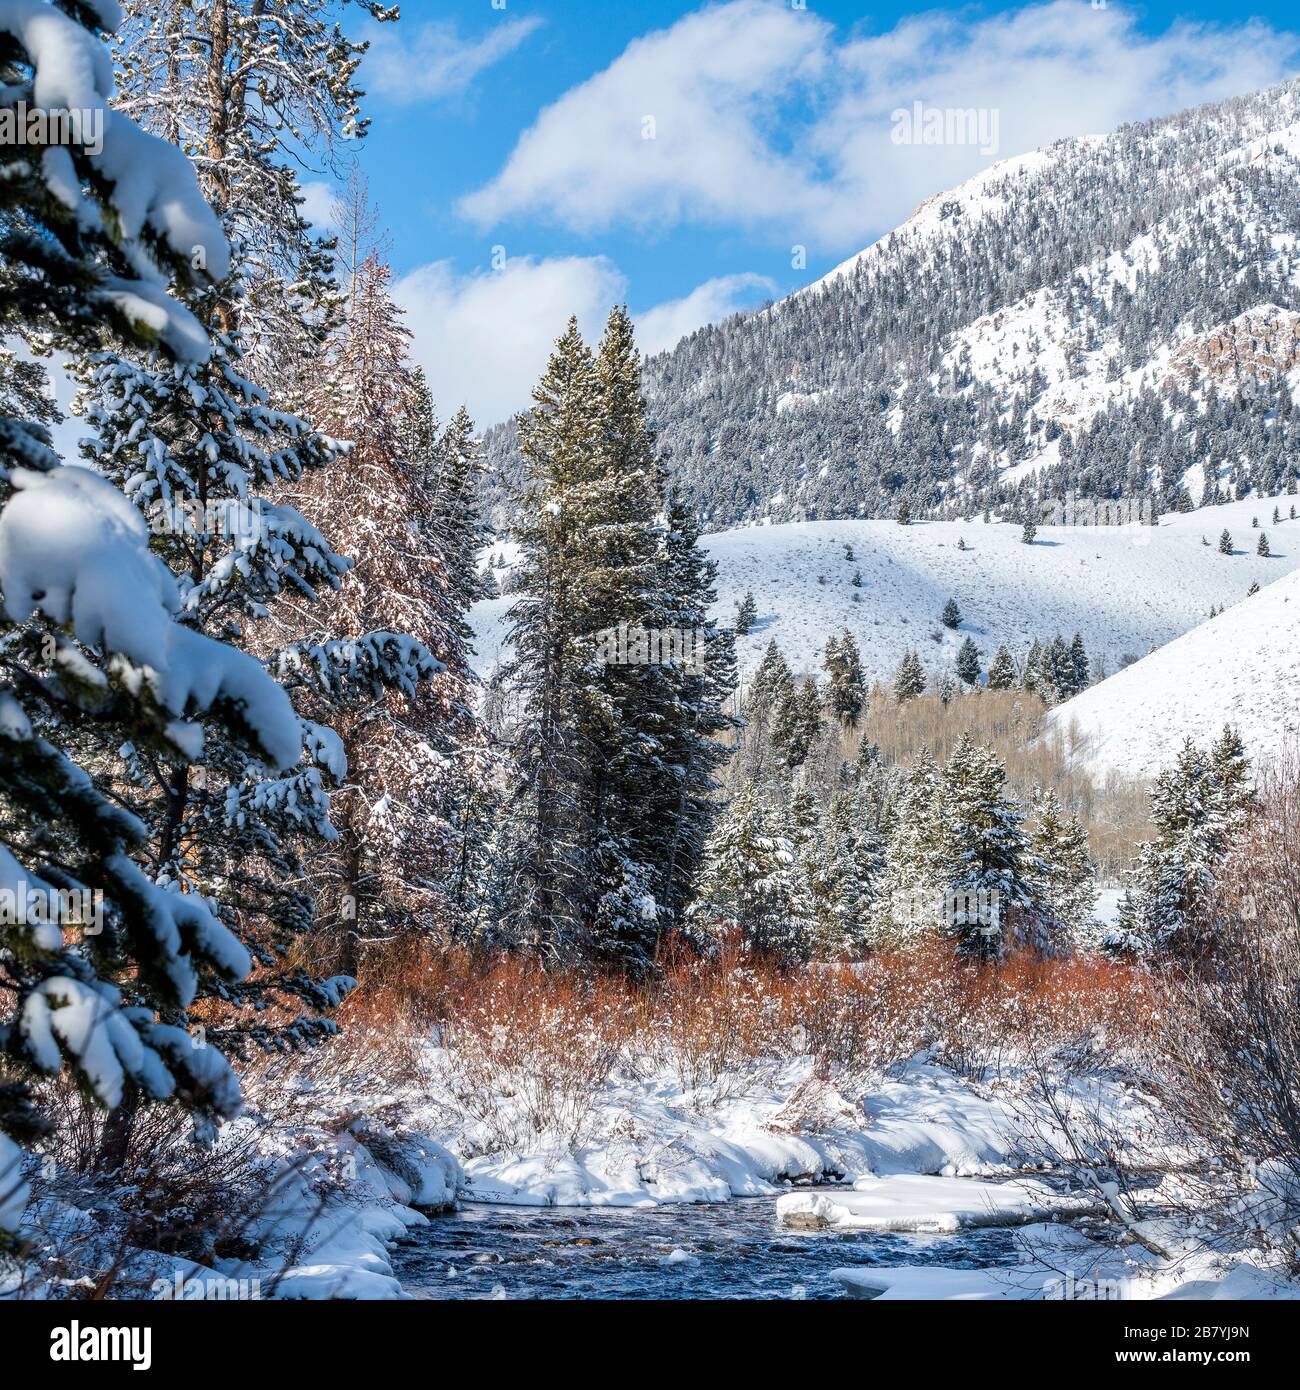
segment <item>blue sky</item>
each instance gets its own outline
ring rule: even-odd
[[[484,425],[524,405],[549,343],[573,311],[592,332],[613,300],[629,303],[648,349],[665,346],[699,324],[806,284],[907,217],[917,202],[992,163],[1067,135],[1084,134],[1262,86],[1300,72],[1300,23],[1291,4],[1158,3],[1139,8],[1066,0],[1031,6],[870,6],[833,0],[726,0],[708,5],[662,0],[404,0],[398,24],[366,27],[374,46],[361,67],[373,129],[357,150],[390,236],[402,303],[445,413],[464,397]],[[929,146],[897,142],[893,111],[926,108],[976,109],[996,117],[996,150],[962,142]],[[326,214],[328,182],[308,174],[309,208]]]

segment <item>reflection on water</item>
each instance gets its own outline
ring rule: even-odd
[[[711,1299],[716,1298],[813,1299],[840,1297],[843,1291],[828,1273],[840,1266],[904,1264],[972,1268],[1014,1264],[1018,1253],[1011,1230],[987,1229],[950,1237],[862,1233],[792,1233],[776,1228],[775,1197],[744,1199],[712,1206],[666,1206],[638,1209],[524,1208],[473,1204],[456,1213],[431,1218],[429,1226],[411,1231],[393,1253],[394,1270],[409,1295],[427,1299],[497,1298]]]

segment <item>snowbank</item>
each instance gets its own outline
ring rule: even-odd
[[[1025,1224],[1055,1215],[1075,1215],[1104,1209],[1098,1201],[1082,1195],[1057,1192],[1036,1178],[997,1183],[959,1178],[902,1174],[884,1178],[860,1177],[849,1192],[787,1194],[779,1199],[777,1207],[779,1221],[791,1228],[946,1233],[979,1227]]]

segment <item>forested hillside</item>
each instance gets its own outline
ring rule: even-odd
[[[1020,505],[1031,489],[1095,496],[1155,494],[1161,509],[1295,487],[1297,442],[1292,395],[1300,352],[1300,302],[1295,253],[1300,221],[1300,84],[1292,84],[1004,161],[950,192],[927,200],[908,222],[813,286],[761,312],[703,328],[645,365],[645,387],[674,474],[713,531],[756,520],[890,516],[904,496],[915,514],[953,514],[999,504]],[[488,434],[490,500],[501,513],[517,476],[513,425]]]

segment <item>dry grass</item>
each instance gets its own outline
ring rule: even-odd
[[[716,1104],[800,1057],[813,1057],[815,1073],[866,1079],[926,1049],[952,1069],[974,1076],[997,1066],[1009,1048],[1089,1048],[1102,1038],[1113,1052],[1140,1045],[1158,1006],[1148,975],[1130,967],[1085,956],[1059,960],[1018,957],[999,965],[966,962],[945,944],[873,956],[867,962],[786,969],[746,954],[733,942],[712,958],[669,953],[653,981],[545,970],[532,960],[402,946],[387,959],[378,959],[345,1009],[344,1035],[338,1044],[363,1068],[373,1067],[385,1037],[431,1037],[440,1044],[438,1087],[451,1095],[452,1121],[470,1130],[472,1147],[495,1151],[547,1134],[575,1144],[585,1137],[593,1103],[613,1077],[640,1078],[666,1068],[702,1108]]]
[[[1142,784],[1111,778],[1100,788],[1077,766],[1069,738],[1044,728],[1045,705],[1038,695],[1021,691],[983,690],[954,697],[946,704],[936,696],[923,696],[898,705],[887,692],[877,687],[872,694],[861,728],[837,734],[838,745],[831,757],[854,758],[862,738],[877,745],[886,764],[908,767],[925,747],[942,763],[966,733],[979,745],[992,748],[1004,762],[1011,788],[1026,806],[1036,789],[1054,790],[1067,811],[1077,813],[1088,834],[1091,851],[1102,878],[1113,881],[1130,864],[1134,845],[1150,833],[1146,788]]]

